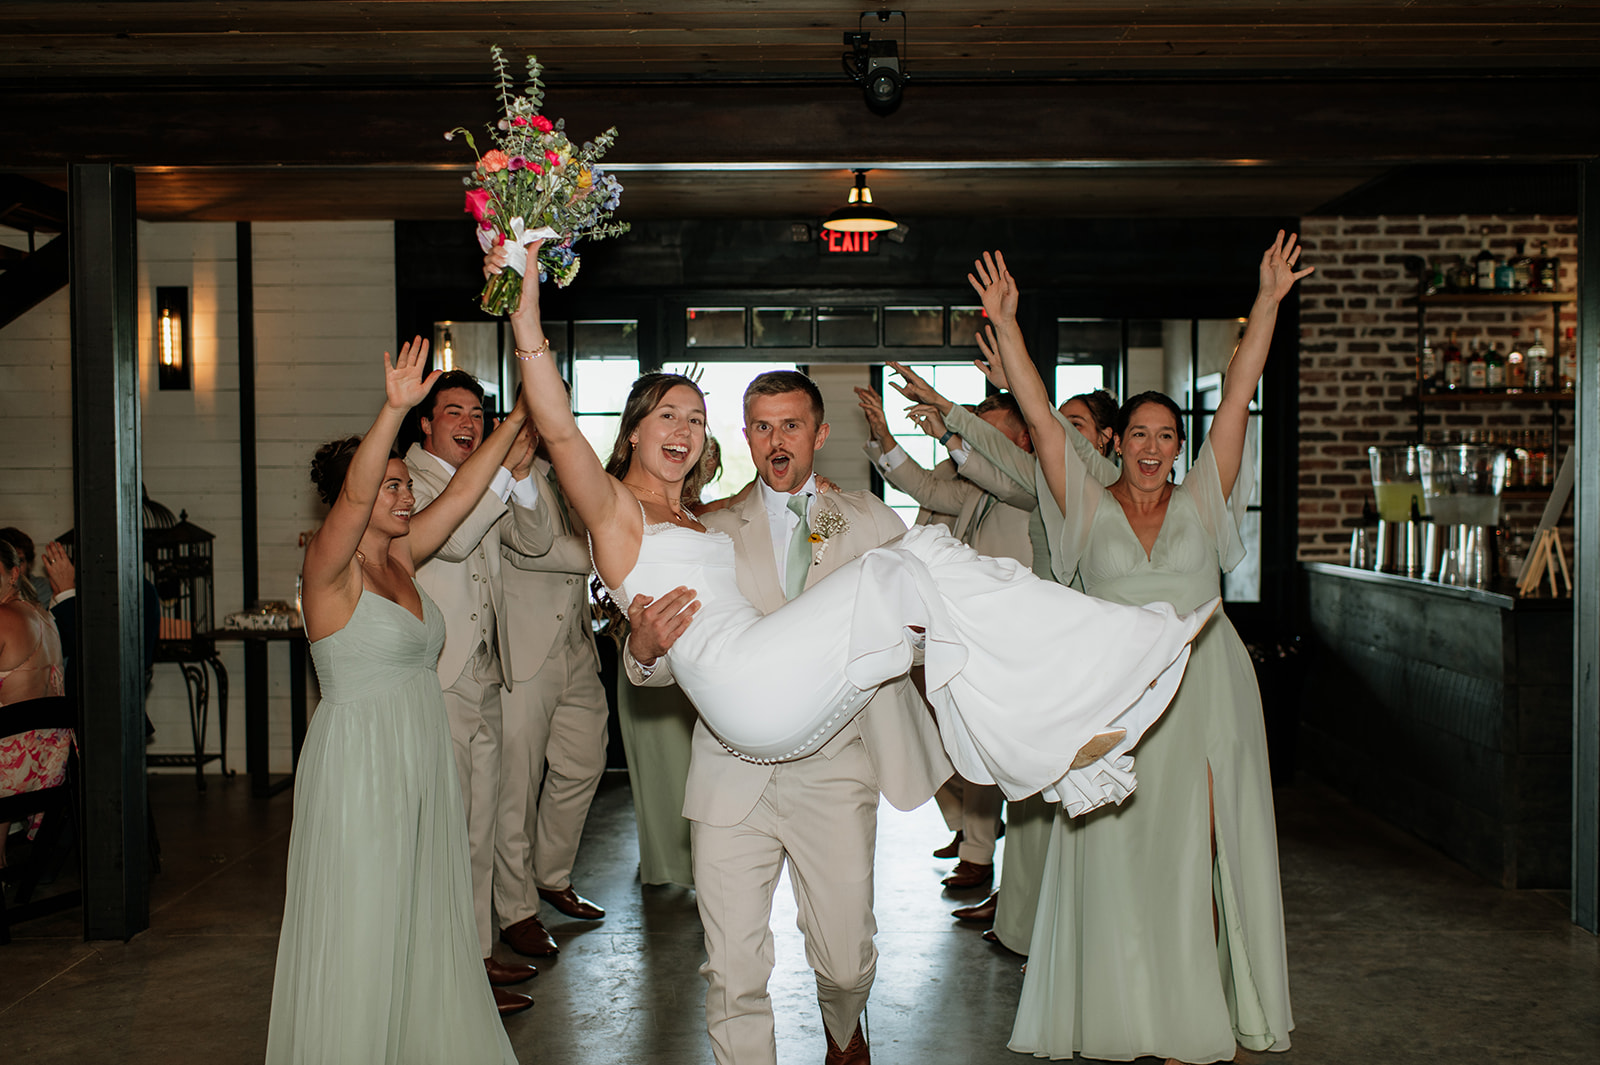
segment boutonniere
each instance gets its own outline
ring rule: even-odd
[[[829,542],[832,537],[846,532],[849,528],[849,521],[842,513],[831,510],[821,510],[816,514],[811,526],[809,541],[813,546],[813,565],[820,564]]]

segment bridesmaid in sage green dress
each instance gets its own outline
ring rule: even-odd
[[[444,618],[414,580],[415,565],[436,550],[476,503],[513,444],[530,448],[520,408],[463,465],[444,492],[416,515],[407,467],[391,450],[402,418],[427,393],[438,371],[424,379],[428,344],[419,338],[403,347],[392,367],[386,353],[386,403],[366,436],[328,444],[318,451],[311,470],[329,514],[307,548],[302,574],[305,624],[323,696],[310,724],[295,783],[285,906],[274,981],[265,1061],[270,1065],[426,1065],[516,1065],[483,965],[473,915],[466,824],[436,666],[444,638]]]
[[[1253,1051],[1288,1050],[1292,1027],[1274,817],[1260,698],[1250,657],[1220,609],[1199,637],[1175,701],[1140,744],[1140,789],[1125,803],[1074,819],[1057,813],[1010,1049],[1042,1057],[1126,1060],[1151,1055],[1186,1064],[1233,1060],[1240,1046]],[[1040,458],[1039,483],[1057,580],[1079,575],[1088,593],[1117,603],[1171,602],[1181,611],[1220,593],[1220,576],[1245,557],[1240,526],[1256,477],[1248,439],[1248,409],[1264,367],[1280,302],[1300,277],[1296,239],[1281,233],[1261,258],[1259,294],[1227,375],[1210,433],[1181,485],[1168,479],[1183,442],[1183,422],[1171,400],[1154,392],[1135,396],[1122,409],[1117,437],[1124,473],[1108,488],[1092,474],[1092,447],[1077,433],[1061,431],[1015,321],[1017,288],[999,255],[979,262],[972,280],[997,331],[999,360],[1029,423]]]

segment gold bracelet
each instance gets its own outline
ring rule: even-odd
[[[549,340],[546,336],[538,346],[532,349],[523,349],[514,345],[514,354],[519,360],[528,361],[550,354],[551,349]]]

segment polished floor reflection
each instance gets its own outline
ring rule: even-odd
[[[1410,838],[1309,784],[1277,793],[1296,1030],[1293,1051],[1269,1059],[1281,1065],[1591,1063],[1600,1055],[1600,943],[1569,924],[1562,894],[1498,890]],[[75,913],[18,925],[12,946],[0,947],[0,1062],[169,1064],[260,1061],[264,1046],[290,815],[290,796],[253,801],[243,780],[216,783],[202,796],[180,775],[151,780],[165,867],[152,886],[152,928],[129,943],[81,942]],[[508,1031],[524,1065],[710,1065],[702,1021],[701,947],[692,891],[638,887],[631,804],[625,774],[609,773],[595,805],[574,881],[581,892],[609,909],[605,922],[585,923],[545,914],[563,950],[529,986],[536,1007],[508,1021]],[[877,1065],[985,1065],[1032,1060],[1004,1049],[1021,978],[1019,960],[948,919],[948,909],[966,900],[942,894],[938,881],[951,865],[928,855],[948,837],[932,804],[908,815],[882,808],[878,865],[879,967],[868,1019]],[[786,885],[774,914],[778,962],[772,985],[782,1065],[821,1062],[824,1037]]]

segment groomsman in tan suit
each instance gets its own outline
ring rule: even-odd
[[[537,488],[530,476],[533,460],[531,439],[518,440],[481,500],[448,541],[417,570],[417,582],[439,606],[447,628],[438,667],[466,813],[472,872],[475,919],[486,969],[502,1014],[530,1008],[533,999],[503,989],[538,974],[533,965],[503,964],[492,957],[492,892],[495,831],[500,792],[501,690],[508,682],[501,665],[510,655],[501,578],[502,542],[519,552],[536,555],[551,551],[553,538],[550,520],[536,516]],[[439,495],[455,472],[484,440],[484,392],[475,378],[460,370],[443,374],[418,409],[421,440],[410,447],[405,457],[419,510]]]
[[[856,391],[872,434],[864,451],[886,481],[934,512],[953,512],[952,534],[984,555],[1013,558],[1031,567],[1034,551],[1029,536],[1030,511],[1009,504],[964,477],[941,478],[920,466],[897,444],[886,423],[880,395],[859,387]],[[1001,823],[1002,795],[995,785],[976,785],[956,775],[935,796],[948,826],[957,834],[953,855],[943,847],[934,856],[959,858],[954,872],[942,882],[951,892],[990,887],[994,878],[994,853]],[[973,412],[1022,450],[1032,452],[1028,431],[1015,400],[1008,393],[988,398]],[[966,459],[960,439],[942,430],[939,441]],[[959,470],[962,464],[953,456],[949,461]]]
[[[880,793],[898,809],[911,810],[927,800],[952,771],[930,714],[912,685],[903,680],[882,687],[859,716],[819,752],[795,761],[768,766],[739,759],[697,722],[683,814],[690,819],[696,892],[705,935],[708,1030],[718,1065],[775,1065],[774,1016],[767,988],[773,962],[771,905],[781,871],[788,861],[809,963],[815,971],[830,1065],[866,1065],[871,1060],[860,1022],[875,975],[873,864]],[[746,437],[760,479],[743,501],[704,517],[707,526],[734,539],[738,586],[758,609],[769,613],[838,567],[904,532],[904,524],[885,504],[864,491],[818,494],[811,467],[828,434],[820,392],[804,374],[779,370],[756,377],[744,395]],[[655,685],[670,683],[670,664],[659,658],[689,622],[685,611],[693,592],[679,590],[654,603],[641,596],[628,607],[633,628],[624,661],[633,682]],[[809,539],[811,524],[822,509],[836,511],[848,524],[820,550]],[[752,705],[759,707],[761,692],[751,692]]]
[[[500,805],[495,847],[494,902],[503,941],[520,953],[532,956],[554,955],[559,948],[538,917],[541,898],[567,917],[590,921],[604,918],[605,910],[577,894],[571,883],[571,873],[587,814],[606,763],[608,704],[600,679],[589,605],[588,577],[592,567],[586,531],[566,504],[546,459],[536,458],[533,474],[541,479],[538,512],[549,515],[555,530],[551,551],[530,558],[503,544],[507,564],[500,569],[511,648],[504,662],[509,687],[502,694],[502,731]]]

